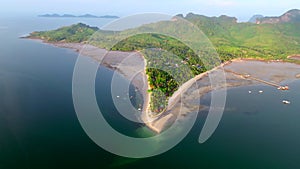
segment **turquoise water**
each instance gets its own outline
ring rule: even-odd
[[[219,126],[213,136],[205,144],[199,144],[197,140],[208,112],[203,109],[199,114],[195,125],[187,137],[178,145],[166,153],[155,157],[144,159],[131,159],[116,156],[105,151],[92,142],[82,129],[77,119],[72,102],[72,73],[78,54],[69,49],[61,49],[34,41],[21,39],[17,37],[36,30],[47,30],[79,22],[76,19],[33,18],[1,18],[0,31],[0,162],[0,169],[26,168],[31,169],[76,168],[96,169],[102,168],[165,168],[244,169],[263,169],[267,168],[278,169],[291,169],[300,168],[300,111],[300,90],[300,81],[288,82],[292,90],[283,92],[267,86],[251,86],[229,89],[224,115]],[[148,135],[148,131],[142,125],[128,122],[120,116],[114,107],[110,95],[110,80],[113,72],[105,68],[101,68],[98,73],[96,84],[96,93],[99,104],[109,122],[120,132],[133,136],[143,136]],[[102,26],[111,20],[83,19],[81,22],[97,26]],[[209,94],[201,100],[203,104],[209,104],[210,99]],[[280,102],[284,99],[291,100],[292,105],[285,105]],[[264,90],[264,94],[259,94],[258,90]],[[252,94],[248,94],[248,90],[253,90]]]

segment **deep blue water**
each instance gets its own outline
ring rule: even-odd
[[[9,18],[1,18],[0,29],[0,163],[0,169],[25,169],[82,168],[91,169],[106,168],[188,168],[221,169],[263,169],[267,168],[290,169],[300,168],[300,111],[300,94],[299,90],[300,81],[290,82],[291,91],[285,92],[280,92],[269,86],[253,86],[241,87],[228,90],[226,108],[221,123],[212,137],[205,144],[199,144],[197,140],[207,114],[206,110],[199,113],[197,122],[188,136],[176,147],[164,154],[155,157],[144,159],[129,159],[110,154],[99,147],[90,140],[81,127],[77,119],[72,100],[72,77],[74,67],[78,54],[68,49],[62,49],[31,40],[19,39],[20,36],[36,30],[47,30],[57,28],[64,25],[69,25],[80,21],[91,25],[100,27],[111,20],[88,19],[44,18],[33,17],[29,18],[13,17]],[[145,131],[141,125],[128,123],[116,112],[109,95],[110,80],[113,72],[107,69],[102,68],[96,82],[96,94],[102,110],[115,128],[130,135],[137,135]],[[280,102],[284,99],[292,100],[292,105],[284,105]],[[203,103],[209,103],[209,94],[202,99]],[[258,94],[258,90],[264,90],[264,94]],[[253,90],[253,94],[249,95],[248,90]]]

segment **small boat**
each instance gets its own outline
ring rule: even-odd
[[[120,96],[117,96],[118,99]]]
[[[289,86],[287,85],[285,86],[281,86],[276,89],[280,90],[289,90]]]
[[[252,92],[252,91],[248,91],[250,95]]]
[[[259,93],[263,93],[262,89],[261,91],[260,89]]]
[[[287,100],[283,100],[283,102],[282,100],[283,104],[291,104],[291,102]]]

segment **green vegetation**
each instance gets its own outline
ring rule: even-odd
[[[223,62],[234,58],[253,58],[271,60],[279,59],[283,60],[287,60],[286,56],[290,55],[300,53],[300,34],[299,29],[300,27],[300,23],[290,23],[268,24],[239,23],[235,22],[235,19],[228,17],[226,22],[224,22],[224,19],[218,18],[211,18],[203,16],[193,14],[189,14],[184,18],[190,21],[197,25],[208,37],[212,42],[216,48]]]
[[[147,50],[141,50],[147,61],[147,67],[146,72],[148,76],[149,86],[150,84],[151,100],[150,107],[153,113],[158,114],[164,111],[167,105],[168,98],[173,95],[173,94],[179,87],[181,85],[193,77],[200,72],[205,70],[198,69],[194,67],[188,65],[193,63],[193,61],[189,61],[184,62],[183,60],[172,53],[161,49],[145,49]],[[189,68],[191,67],[195,68],[192,70]]]
[[[126,35],[141,29],[145,30],[157,28],[174,31],[183,32],[174,21],[172,22],[166,21],[142,26],[142,27],[121,32],[102,31],[97,28],[88,26],[83,24],[77,24],[69,27],[65,27],[52,31],[38,32],[34,32],[29,36],[32,38],[38,38],[52,42],[78,42],[85,43],[88,39],[90,44],[110,50],[133,51],[140,51],[145,57],[148,63],[146,71],[151,89],[151,104],[150,106],[153,113],[158,114],[166,109],[168,99],[178,88],[182,84],[194,76],[206,71],[217,65],[207,65],[203,64],[203,58],[210,58],[211,54],[207,48],[201,54],[202,59],[198,57],[199,51],[193,51],[185,44],[171,37],[159,34],[151,34],[149,33],[139,34],[126,38]],[[208,17],[191,13],[184,18],[198,27],[205,34],[215,47],[220,57],[222,63],[235,58],[252,58],[270,60],[281,60],[290,61],[287,56],[295,54],[300,54],[300,22],[267,24],[237,23],[236,18],[224,16],[216,17]],[[191,36],[191,41],[198,41]],[[183,70],[180,72],[174,72],[174,70]]]
[[[164,35],[154,34],[139,34],[123,40],[116,44],[111,50],[132,51],[141,51],[147,61],[147,67],[146,72],[149,78],[148,80],[150,85],[151,91],[151,101],[150,106],[153,113],[158,114],[166,108],[168,99],[179,87],[181,85],[190,79],[197,75],[206,71],[200,58],[189,48],[181,42],[173,38],[168,37]]]
[[[87,25],[80,23],[78,24],[60,28],[56,30],[46,31],[39,32],[35,32],[31,33],[29,37],[32,38],[38,38],[44,40],[48,42],[71,42],[78,43],[87,41],[91,35],[93,35],[96,31],[100,30],[96,27],[91,27]]]

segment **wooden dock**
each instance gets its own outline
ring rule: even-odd
[[[224,68],[225,72],[231,73],[235,75],[240,77],[240,78],[253,80],[262,83],[272,86],[276,87],[276,88],[281,90],[285,90],[287,89],[288,91],[288,87],[286,85],[285,87],[280,85],[273,82],[271,82],[257,78],[254,77],[248,74],[242,74],[229,70],[225,69]]]

